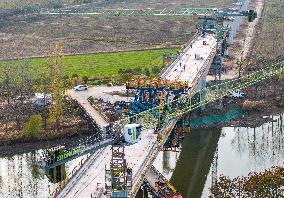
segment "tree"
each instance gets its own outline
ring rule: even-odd
[[[142,72],[142,68],[139,66],[138,66],[134,68],[134,71],[136,75],[140,75]]]
[[[64,56],[64,54],[62,46],[57,44],[54,50],[51,54],[48,60],[47,69],[50,81],[50,87],[49,85],[50,92],[52,96],[52,105],[50,109],[49,116],[49,123],[55,127],[55,130],[58,130],[61,122],[62,122],[63,118],[64,90],[65,92],[63,73],[63,62],[62,60]]]
[[[64,75],[63,78],[63,82],[64,86],[62,87],[66,88],[70,87],[71,82],[70,81],[68,75]],[[64,91],[66,91],[65,89]]]
[[[255,172],[249,173],[248,177],[238,177],[231,179],[225,176],[221,175],[217,182],[211,190],[215,197],[241,197],[245,198],[254,197],[283,197],[283,191],[281,193],[281,186],[283,190],[284,182],[283,177],[284,168],[276,166],[262,172],[257,173]]]
[[[29,140],[32,139],[36,139],[40,137],[42,135],[43,131],[42,119],[41,115],[31,115],[29,119],[24,128],[24,135],[25,139]]]
[[[83,75],[82,80],[84,83],[85,84],[87,84],[88,80],[88,76],[84,76]]]
[[[153,66],[152,69],[152,73],[156,75],[157,74],[159,74],[161,70],[160,67],[156,66]]]
[[[78,84],[78,78],[79,78],[78,74],[73,74],[72,77],[72,82],[73,86],[77,86]]]
[[[124,72],[125,71],[121,68],[118,69],[118,74],[123,74]]]

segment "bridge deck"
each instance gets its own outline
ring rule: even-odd
[[[206,35],[205,37],[197,36],[193,42],[189,44],[176,60],[175,62],[165,69],[160,77],[172,80],[178,79],[182,81],[186,81],[190,84],[198,84],[200,76],[208,75],[203,71],[208,71],[213,58],[212,53],[214,56],[216,45],[216,40],[213,35]],[[105,167],[109,166],[111,159],[111,145],[94,154],[87,164],[83,166],[83,170],[78,173],[76,177],[72,178],[65,188],[60,193],[58,197],[90,197],[92,192],[93,197],[100,195],[105,196],[97,193],[102,193],[96,188],[99,186],[104,189],[105,179]],[[135,194],[141,183],[147,171],[153,163],[155,157],[159,152],[156,135],[153,132],[153,130],[149,130],[142,133],[141,141],[133,145],[126,146],[125,150],[126,158],[129,167],[133,169],[133,186],[132,193]],[[88,111],[92,111],[90,114],[97,116],[96,121],[100,116],[92,107],[91,109],[87,100],[82,104]],[[174,120],[169,123],[168,127],[172,128],[174,125],[176,120]],[[198,59],[195,58],[195,54],[199,54],[202,58]],[[100,125],[105,125],[107,121],[101,120]],[[202,45],[204,40],[207,45]],[[79,100],[84,102],[84,99]],[[196,86],[194,89],[198,89]]]
[[[72,178],[62,191],[59,193],[58,197],[66,198],[77,197],[91,197],[91,192],[94,197],[98,196],[99,190],[97,190],[97,187],[104,187],[105,181],[105,167],[109,167],[111,159],[111,146],[108,146],[96,152],[76,175],[76,176]],[[156,143],[157,137],[151,129],[142,134],[141,139],[138,144],[136,144],[125,146],[125,158],[129,168],[132,168],[133,172],[133,176],[134,180],[138,178],[141,169],[144,163],[144,161],[148,159],[148,155],[150,155],[152,150]],[[104,197],[104,195],[101,196]]]
[[[200,35],[195,38],[183,51],[173,64],[168,67],[163,73],[160,77],[170,80],[178,80],[182,81],[187,82],[191,85],[193,85],[196,77],[203,67],[208,67],[207,60],[212,52],[216,50],[217,41],[214,35],[210,34],[204,36],[204,37]],[[199,57],[200,55],[200,59],[195,57],[195,54],[198,54]],[[203,45],[203,42],[206,42],[206,45]]]

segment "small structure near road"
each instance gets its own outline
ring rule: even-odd
[[[52,98],[50,94],[40,93],[35,93],[35,95],[33,99],[32,97],[32,102],[40,106],[44,106],[48,105],[51,101]]]
[[[139,141],[142,129],[142,126],[139,124],[127,124],[126,126],[125,124],[124,131],[124,138],[127,143],[133,144],[138,142]]]

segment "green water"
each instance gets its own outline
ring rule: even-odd
[[[244,115],[243,111],[241,109],[233,108],[235,109],[231,109],[224,113],[219,115],[213,114],[208,116],[204,116],[199,118],[193,119],[191,121],[191,126],[195,128],[197,127],[204,126],[212,125],[217,124],[221,124],[234,119],[240,117]]]

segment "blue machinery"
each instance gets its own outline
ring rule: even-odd
[[[113,133],[116,133],[119,138],[122,134],[122,130],[126,124],[133,122],[140,122],[144,130],[150,129],[168,122],[173,119],[181,117],[181,116],[209,103],[219,100],[228,95],[232,92],[254,84],[271,77],[276,76],[284,72],[284,60],[261,69],[258,71],[242,77],[209,87],[204,88],[194,93],[195,97],[192,97],[192,93],[180,96],[178,99],[165,103],[148,110],[139,113],[133,116],[120,120],[113,124],[112,129]],[[124,192],[129,192],[132,180],[130,179],[131,171],[127,167],[122,159],[124,150],[120,145],[117,152],[114,152],[114,156],[118,157],[118,161],[122,162],[119,168],[115,161],[112,162],[113,171],[108,170],[106,178],[113,178],[112,183],[112,185],[108,185],[109,189],[108,192],[116,194],[122,193],[123,189],[128,189]],[[63,163],[80,156],[89,152],[91,153],[96,151],[100,148],[104,147],[108,145],[112,145],[117,141],[112,138],[108,138],[102,142],[99,142],[91,147],[85,149],[77,155],[73,148],[74,158],[69,157],[52,165],[49,168],[61,167],[56,169],[56,171],[52,170],[48,172],[52,180],[64,179],[65,175],[59,176],[57,172],[64,173],[65,168]],[[123,182],[119,183],[116,177],[118,175],[116,169],[122,171],[125,179]],[[168,135],[161,131],[161,141],[167,146]],[[61,156],[70,152],[70,150],[63,151],[60,147],[55,155],[55,157]],[[179,126],[188,126],[188,123],[182,122]],[[206,96],[199,99],[197,97],[202,95]],[[165,106],[168,106],[167,110],[165,110]],[[177,108],[170,108],[174,106]],[[176,136],[171,139],[174,140]],[[99,138],[98,141],[102,141]]]
[[[178,98],[182,94],[187,92],[189,88],[187,83],[183,83],[178,81],[172,82],[168,80],[158,79],[154,79],[138,78],[136,79],[132,79],[129,83],[128,81],[126,85],[127,95],[131,92],[135,94],[134,99],[131,104],[130,109],[130,115],[134,115],[140,112],[151,109],[160,104],[168,103],[169,97],[173,97],[174,99]]]

